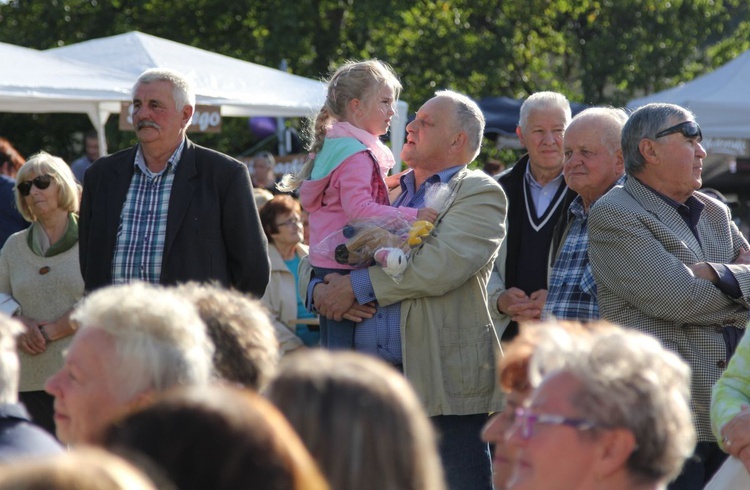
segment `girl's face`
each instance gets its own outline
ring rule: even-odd
[[[395,96],[393,88],[388,86],[383,86],[365,100],[354,99],[358,102],[354,111],[352,124],[376,136],[384,135],[388,131],[392,117],[395,112]]]

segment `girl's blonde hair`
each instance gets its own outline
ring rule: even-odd
[[[371,98],[383,87],[390,87],[394,93],[394,100],[398,100],[402,86],[392,68],[387,63],[374,59],[363,61],[347,61],[334,72],[327,84],[327,96],[323,106],[311,122],[309,129],[311,137],[311,142],[308,149],[312,153],[320,152],[328,129],[335,121],[344,119],[349,102],[356,98],[369,104]],[[314,163],[314,157],[308,159],[298,174],[286,174],[278,186],[281,191],[290,192],[298,188],[304,180],[310,176]]]

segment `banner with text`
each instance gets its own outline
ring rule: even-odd
[[[192,123],[187,132],[218,133],[221,131],[221,115],[219,106],[197,105],[192,119]],[[119,119],[119,129],[122,131],[134,131],[132,119],[132,103],[123,101]]]

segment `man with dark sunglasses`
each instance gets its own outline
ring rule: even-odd
[[[261,226],[254,199],[249,173],[245,165],[221,153],[194,144],[185,136],[195,109],[195,95],[188,80],[176,71],[152,68],[140,75],[133,88],[133,122],[139,142],[136,146],[97,160],[85,173],[79,225],[80,265],[87,292],[106,285],[143,281],[156,284],[173,284],[191,281],[218,283],[260,297],[264,294],[270,273],[266,239]]]
[[[712,433],[710,419],[711,388],[725,370],[747,323],[750,304],[750,247],[734,223],[726,205],[700,192],[702,167],[706,152],[701,145],[702,133],[690,110],[671,104],[648,104],[635,111],[623,128],[622,143],[627,181],[604,196],[592,207],[589,219],[589,256],[597,287],[600,314],[604,319],[654,335],[666,346],[681,355],[692,368],[691,407],[699,441],[694,456],[686,463],[681,475],[669,486],[670,490],[701,489],[726,457]]]

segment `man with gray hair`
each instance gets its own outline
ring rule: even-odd
[[[211,380],[213,371],[212,365],[213,345],[207,335],[205,327],[193,305],[173,290],[138,282],[103,288],[86,297],[75,309],[70,320],[77,325],[77,332],[66,354],[63,367],[47,381],[44,389],[54,397],[56,433],[61,441],[70,444],[95,442],[107,425],[118,417],[149,402],[155,394],[178,385],[205,385]]]
[[[690,395],[690,368],[675,353],[667,351],[653,336],[617,327],[603,322],[594,326],[589,335],[570,337],[547,335],[535,350],[530,363],[530,377],[537,378],[537,369],[543,369],[541,381],[525,407],[516,409],[515,423],[505,437],[514,450],[515,466],[507,488],[514,489],[657,490],[680,473],[683,463],[692,454],[696,439],[688,402]],[[550,362],[543,355],[550,352],[554,361]],[[556,328],[552,323],[537,328]],[[557,339],[570,342],[555,343]]]
[[[407,138],[400,157],[411,168],[401,179],[400,194],[391,205],[423,208],[426,188],[437,183],[445,183],[451,191],[449,200],[439,212],[433,232],[413,251],[401,282],[394,281],[379,265],[354,271],[349,275],[329,274],[323,283],[313,281],[310,286],[315,306],[322,315],[339,320],[342,316],[356,321],[366,317],[355,329],[355,349],[381,358],[400,369],[415,388],[440,436],[440,451],[450,489],[491,489],[490,448],[480,440],[480,431],[490,412],[502,410],[502,396],[495,379],[494,351],[499,351],[499,341],[493,328],[486,302],[486,287],[494,260],[505,233],[506,197],[501,187],[483,172],[466,168],[479,153],[484,127],[484,118],[476,103],[464,95],[449,91],[439,91],[418,110],[415,119],[407,125]],[[366,314],[361,313],[372,301],[378,306]]]
[[[518,333],[518,322],[539,320],[547,296],[548,268],[547,259],[559,240],[554,238],[555,227],[564,215],[576,194],[566,186],[563,174],[563,136],[571,118],[570,103],[564,95],[554,92],[537,92],[528,97],[522,104],[516,134],[528,153],[509,169],[495,177],[508,196],[507,239],[501,247],[488,287],[488,304],[497,333],[506,341]]]
[[[79,225],[80,266],[86,289],[90,291],[111,284],[122,284],[136,280],[169,285],[193,280],[200,282],[218,281],[221,285],[262,297],[270,276],[267,242],[259,220],[247,167],[238,161],[215,151],[194,144],[185,136],[195,108],[195,95],[188,80],[179,73],[163,69],[152,69],[143,73],[133,87],[133,122],[139,142],[136,146],[99,159],[85,173]]]
[[[694,457],[687,462],[682,474],[669,489],[701,489],[725,458],[712,433],[710,421],[711,388],[725,370],[747,323],[750,304],[750,247],[736,226],[726,205],[697,191],[701,186],[701,172],[706,152],[701,145],[702,133],[690,110],[671,104],[648,104],[632,113],[622,131],[622,144],[627,180],[624,186],[614,188],[596,202],[589,215],[589,255],[597,289],[601,317],[610,321],[652,334],[685,359],[692,368],[691,404],[699,442]]]
[[[64,451],[58,442],[46,431],[31,423],[29,415],[25,408],[18,400],[19,374],[19,363],[16,344],[16,337],[26,331],[20,322],[5,315],[0,314],[0,464],[6,463],[24,458],[53,455]]]
[[[564,134],[564,160],[563,173],[567,186],[578,194],[565,213],[559,225],[562,230],[560,243],[555,256],[551,257],[547,299],[542,312],[543,319],[553,316],[559,319],[590,321],[599,318],[596,288],[588,257],[588,215],[592,204],[616,184],[622,184],[624,180],[624,165],[620,140],[622,127],[627,119],[627,114],[621,109],[596,107],[584,110],[573,118]]]

